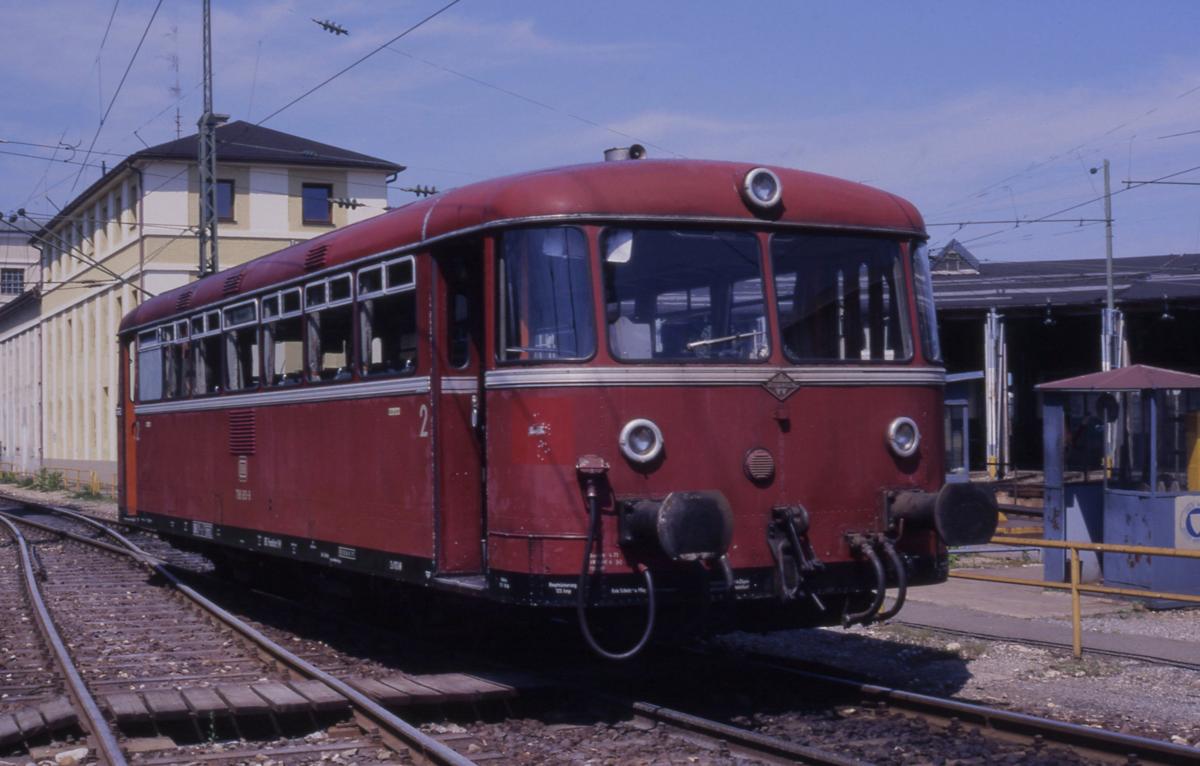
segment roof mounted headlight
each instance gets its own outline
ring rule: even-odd
[[[758,167],[747,172],[743,180],[743,195],[748,204],[763,211],[773,208],[780,202],[782,194],[782,185],[777,175],[772,171],[766,168]]]
[[[898,457],[907,458],[916,453],[920,442],[920,433],[916,423],[909,417],[899,417],[892,421],[887,430],[887,441],[890,448]]]
[[[663,438],[661,430],[653,421],[641,418],[629,421],[622,429],[619,436],[619,445],[622,452],[629,460],[638,463],[649,463],[655,459],[661,454],[663,447]]]

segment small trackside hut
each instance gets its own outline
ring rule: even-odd
[[[895,613],[908,586],[946,578],[948,545],[986,541],[997,523],[992,495],[973,484],[943,484],[942,370],[921,217],[909,202],[869,187],[805,172],[727,162],[629,159],[529,173],[462,187],[299,244],[156,297],[126,316],[122,324],[122,517],[182,538],[355,571],[515,607],[576,610],[587,642],[604,656],[627,657],[646,644],[660,612],[704,619],[706,629],[864,623]],[[623,651],[601,648],[589,622],[620,615],[642,639]],[[883,610],[887,586],[900,586],[897,602]]]

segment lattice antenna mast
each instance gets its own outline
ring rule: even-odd
[[[199,121],[198,142],[199,146],[198,169],[200,192],[199,277],[219,271],[217,190],[216,173],[216,127],[227,120],[229,115],[213,114],[213,97],[211,19],[210,0],[203,0],[203,113]]]

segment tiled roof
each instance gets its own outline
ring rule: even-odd
[[[218,161],[236,163],[283,163],[290,164],[364,168],[396,173],[405,169],[399,164],[242,121],[236,121],[216,127]],[[195,160],[198,155],[198,135],[195,134],[145,149],[132,154],[130,159],[162,159]]]

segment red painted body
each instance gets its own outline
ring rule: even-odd
[[[400,252],[415,254],[419,353],[411,390],[340,397],[361,381],[301,385],[286,392],[246,392],[131,404],[133,381],[125,380],[122,515],[180,534],[461,591],[454,578],[480,574],[479,598],[565,606],[584,552],[589,514],[576,464],[586,454],[608,462],[600,552],[604,574],[628,580],[641,564],[686,570],[621,550],[614,505],[626,497],[660,498],[673,491],[718,491],[735,512],[729,559],[735,572],[770,576],[775,566],[766,536],[773,507],[801,505],[809,512],[811,549],[834,576],[859,567],[848,536],[888,530],[884,497],[889,490],[937,490],[943,478],[941,370],[923,360],[910,279],[904,289],[915,350],[911,361],[878,363],[887,383],[816,382],[779,401],[762,385],[781,370],[797,369],[773,340],[770,357],[736,365],[738,381],[723,378],[733,365],[637,365],[614,360],[607,347],[597,244],[600,229],[614,220],[755,231],[764,249],[773,231],[861,232],[900,242],[904,251],[925,237],[921,217],[910,204],[890,194],[834,178],[775,168],[784,190],[783,206],[767,215],[755,215],[740,194],[747,164],[685,161],[630,161],[538,172],[468,186],[327,234],[150,300],[124,318],[121,337],[127,354],[138,333],[289,284],[348,269]],[[496,243],[505,231],[534,224],[579,226],[586,232],[591,249],[598,350],[582,362],[503,364],[495,349]],[[651,418],[664,432],[665,456],[649,469],[624,460],[616,441],[623,424],[634,418]],[[901,533],[896,543],[926,580],[938,579],[946,552],[932,530]],[[464,291],[475,312],[466,364],[454,368],[445,342],[454,290]],[[895,458],[884,440],[889,422],[901,415],[914,419],[925,439],[914,458]],[[769,449],[778,467],[773,481],[749,481],[742,463],[751,448]],[[253,447],[231,446],[232,417],[253,413]],[[634,377],[571,384],[545,377],[554,372],[585,377],[632,371]],[[767,257],[763,256],[769,332],[779,338]],[[863,594],[857,575],[825,590]],[[770,599],[769,587],[738,587],[745,598]],[[843,363],[805,366],[804,370],[857,370]],[[649,369],[664,370],[662,383],[646,378]]]

